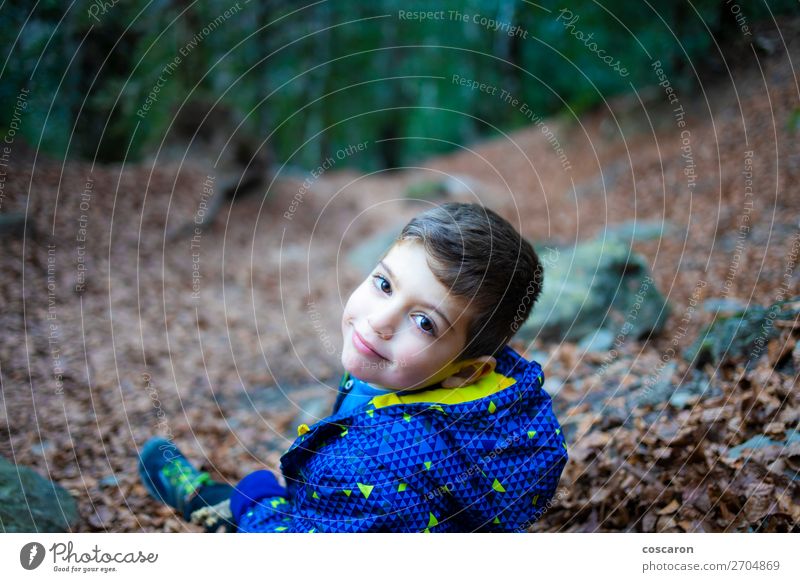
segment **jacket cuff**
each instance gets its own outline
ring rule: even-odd
[[[274,474],[267,470],[260,470],[252,473],[243,478],[236,486],[230,499],[230,507],[234,521],[237,525],[241,516],[263,499],[270,497],[285,497],[287,493],[286,489],[279,484]]]

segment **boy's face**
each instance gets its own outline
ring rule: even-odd
[[[439,382],[450,374],[449,366],[466,344],[468,320],[464,301],[448,293],[448,289],[437,280],[428,266],[426,253],[422,244],[415,241],[403,241],[394,245],[366,279],[351,295],[345,307],[342,321],[343,343],[342,364],[346,371],[368,383],[391,390],[402,390],[422,388]]]

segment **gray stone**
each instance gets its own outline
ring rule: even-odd
[[[120,484],[116,475],[107,475],[99,480],[99,485],[102,487],[116,487]]]
[[[747,303],[736,299],[728,298],[711,298],[703,301],[703,310],[710,313],[715,313],[720,312],[729,314],[740,313],[747,309]]]
[[[631,171],[630,164],[625,160],[621,160],[604,166],[600,174],[593,178],[580,183],[564,195],[566,199],[570,200],[596,196],[600,194],[604,194],[614,189],[623,175]]]
[[[615,237],[588,241],[570,249],[561,249],[544,260],[544,283],[542,293],[529,319],[520,329],[520,338],[526,340],[539,339],[553,341],[578,341],[602,328],[611,331],[614,335],[621,330],[626,337],[638,339],[661,330],[669,314],[669,307],[664,298],[656,288],[643,257],[633,252],[628,244]]]
[[[731,459],[738,459],[747,449],[758,449],[770,446],[778,446],[782,448],[796,442],[800,442],[800,432],[794,431],[789,435],[785,441],[775,441],[764,435],[757,435],[749,439],[745,442],[732,448],[728,451],[727,457]]]
[[[672,406],[679,409],[686,407],[690,403],[692,399],[695,395],[691,391],[681,390],[676,390],[670,398],[669,401]]]
[[[20,533],[24,532],[53,533],[70,531],[78,519],[77,505],[71,495],[58,485],[48,480],[29,468],[15,465],[4,458],[0,456],[0,529],[7,533]]]
[[[38,456],[45,457],[52,452],[56,448],[50,440],[45,440],[37,444],[31,445],[31,453]]]
[[[695,341],[684,353],[684,358],[699,368],[708,363],[719,365],[744,360],[747,368],[752,368],[762,355],[766,354],[768,341],[779,334],[775,321],[792,322],[800,315],[800,295],[793,298],[778,302],[768,307],[753,305],[745,310],[728,315],[718,316],[700,331],[699,336]]]
[[[26,217],[25,213],[14,212],[10,213],[0,214],[0,237],[9,236],[22,239],[26,230]],[[27,218],[27,229],[31,229],[33,225],[33,218]]]
[[[616,237],[623,241],[633,242],[653,240],[672,234],[675,230],[675,226],[667,221],[649,220],[639,220],[633,219],[614,225],[609,226],[605,231],[605,235]]]
[[[292,423],[294,427],[304,424],[310,426],[315,424],[324,418],[330,415],[333,403],[331,398],[326,395],[326,397],[311,398],[298,403],[299,412]]]
[[[389,249],[394,242],[401,231],[402,227],[395,229],[390,229],[389,231],[379,233],[363,241],[350,251],[347,256],[348,262],[364,276],[368,275],[375,266],[385,251]]]
[[[699,370],[692,370],[690,378],[675,389],[669,400],[672,406],[679,409],[687,406],[695,397],[706,398],[712,397],[721,394],[721,390],[717,387],[713,385],[711,379],[704,373]]]
[[[545,365],[550,359],[550,355],[547,353],[533,349],[527,351],[527,357],[530,361],[534,361],[538,363],[544,367]]]
[[[549,376],[544,380],[543,388],[551,397],[555,397],[561,390],[564,386],[564,381],[560,377],[554,376]]]
[[[615,334],[610,331],[603,329],[598,329],[595,333],[588,335],[581,340],[578,345],[578,348],[587,352],[608,352],[614,344]]]
[[[672,388],[673,384],[672,377],[678,368],[676,362],[671,361],[660,369],[656,377],[648,378],[645,382],[646,388],[640,393],[633,394],[635,405],[656,405],[667,401],[673,392]]]

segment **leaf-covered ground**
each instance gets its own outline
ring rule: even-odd
[[[234,481],[263,466],[275,469],[296,425],[327,415],[339,375],[340,317],[344,301],[361,278],[345,256],[361,239],[396,227],[425,206],[404,198],[408,186],[446,174],[456,176],[448,195],[455,199],[480,199],[516,223],[531,241],[567,244],[587,239],[629,219],[665,221],[669,228],[660,239],[634,242],[634,250],[644,255],[674,311],[663,334],[646,342],[629,338],[613,353],[586,353],[573,343],[514,345],[542,361],[569,443],[570,460],[556,498],[533,529],[540,531],[786,531],[800,523],[800,444],[735,449],[758,436],[786,444],[800,422],[797,383],[800,360],[797,325],[784,325],[751,369],[743,367],[747,354],[735,354],[692,370],[681,354],[712,316],[701,308],[706,299],[725,297],[764,306],[799,293],[800,152],[796,124],[800,90],[792,62],[800,62],[797,35],[785,37],[788,48],[704,85],[702,93],[677,93],[686,115],[682,129],[661,91],[618,99],[577,121],[551,120],[465,151],[418,164],[430,169],[365,176],[332,168],[297,201],[303,178],[279,177],[268,198],[249,197],[226,209],[213,227],[174,239],[171,234],[186,222],[203,221],[205,167],[161,163],[106,167],[43,159],[15,144],[2,210],[28,213],[26,238],[3,238],[0,327],[0,454],[48,475],[76,496],[81,514],[80,531],[193,531],[147,496],[136,475],[137,450],[153,434],[168,435],[216,477]],[[572,167],[565,172],[546,130],[556,135]],[[707,387],[671,402],[675,385]],[[747,162],[752,159],[752,197],[745,194]]]

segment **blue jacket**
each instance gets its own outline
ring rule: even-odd
[[[543,375],[540,364],[527,361],[507,345],[499,356],[496,370],[471,386],[454,389],[434,388],[408,393],[392,393],[373,398],[366,406],[349,413],[338,413],[348,375],[344,376],[333,414],[310,427],[300,426],[299,437],[281,459],[281,468],[288,487],[284,490],[269,471],[257,471],[241,481],[230,503],[240,532],[422,532],[523,531],[540,517],[553,496],[567,459],[566,445],[548,394],[542,389]]]

